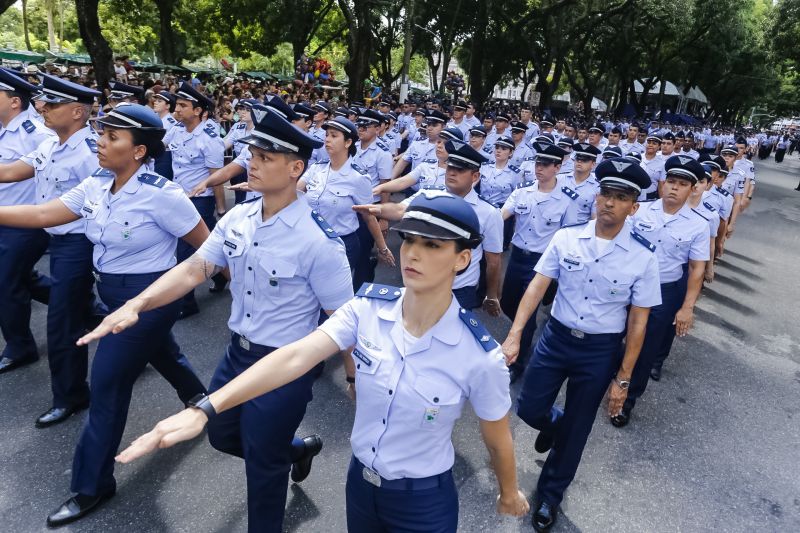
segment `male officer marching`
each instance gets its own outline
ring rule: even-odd
[[[0,327],[6,345],[0,357],[0,373],[13,369],[19,363],[38,358],[37,346],[29,325],[31,312],[31,292],[30,287],[32,270],[47,248],[49,240],[47,233],[41,229],[25,229],[0,226],[0,280],[0,300],[3,304],[0,308]],[[39,90],[10,71],[0,68],[0,165],[13,163],[30,153],[54,134],[30,114],[30,100]],[[16,183],[0,183],[0,207],[35,203],[36,189],[33,179]]]
[[[550,451],[539,478],[533,524],[535,531],[548,531],[555,522],[558,507],[576,472],[602,398],[609,390],[609,412],[616,412],[622,405],[643,340],[650,307],[660,304],[657,258],[653,252],[654,246],[630,230],[625,221],[638,210],[637,196],[651,183],[647,173],[632,161],[610,160],[599,165],[596,172],[601,188],[596,200],[597,219],[558,230],[535,266],[536,275],[526,290],[503,348],[507,359],[513,361],[519,354],[521,337],[527,322],[538,306],[552,280],[558,280],[558,288],[549,320],[534,350],[518,400],[517,413],[527,423],[540,431],[534,446],[538,453]],[[565,410],[553,405],[563,382],[567,381]],[[619,348],[627,330],[627,341],[623,358]]]

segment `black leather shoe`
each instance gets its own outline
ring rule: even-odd
[[[302,458],[292,464],[291,473],[291,477],[292,481],[298,483],[307,478],[310,473],[313,458],[320,453],[323,446],[323,441],[319,435],[312,435],[303,438],[305,446],[305,452]]]
[[[11,371],[18,368],[31,364],[39,360],[39,356],[32,356],[27,358],[19,359],[13,359],[6,357],[0,358],[0,374]]]
[[[653,367],[650,371],[650,378],[655,381],[660,381],[661,377],[661,367]]]
[[[543,453],[548,452],[552,448],[554,439],[552,435],[544,432],[539,432],[534,444],[535,450],[539,453]]]
[[[618,415],[610,417],[610,421],[613,426],[619,428],[626,426],[629,422],[632,408],[627,407],[623,407],[621,411]]]
[[[51,528],[56,528],[71,523],[80,519],[96,509],[103,503],[115,495],[115,490],[103,495],[93,496],[78,494],[64,502],[61,506],[48,516],[47,521],[47,526]]]
[[[89,404],[90,403],[86,402],[77,406],[64,408],[58,407],[54,407],[49,410],[37,418],[35,425],[38,428],[44,428],[58,424],[65,421],[74,414],[79,412],[88,408]]]
[[[199,307],[195,306],[196,307],[186,308],[182,308],[179,314],[178,319],[179,320],[181,320],[197,314],[200,312]]]
[[[548,503],[544,502],[540,502],[533,514],[532,519],[532,524],[535,531],[540,532],[544,532],[549,531],[556,522],[557,508],[552,506]]]

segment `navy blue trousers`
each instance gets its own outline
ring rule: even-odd
[[[349,533],[451,533],[457,532],[459,501],[451,470],[433,477],[436,486],[418,490],[377,487],[365,480],[363,476],[363,466],[353,457],[348,472],[346,487],[347,526]]]
[[[538,498],[553,505],[559,505],[567,488],[574,478],[587,440],[592,428],[598,408],[621,361],[619,348],[624,334],[585,335],[583,339],[573,336],[568,328],[551,317],[537,343],[531,360],[525,372],[523,385],[518,398],[517,415],[530,426],[554,437],[554,442],[540,474],[537,487]],[[563,381],[567,381],[565,404],[563,410],[554,405]]]
[[[293,437],[305,414],[307,403],[311,401],[314,369],[300,378],[279,388],[220,414],[208,423],[208,436],[210,444],[218,450],[244,459],[247,479],[248,501],[248,531],[281,533],[291,464],[302,454],[302,441]],[[276,349],[251,343],[249,350],[241,347],[238,334],[233,334],[231,343],[216,370],[209,387],[210,393],[221,388],[263,357]]]
[[[235,176],[230,180],[230,184],[234,185],[247,182],[247,172],[243,170],[243,171]],[[237,205],[247,200],[247,192],[245,191],[234,190],[235,204]]]
[[[675,315],[683,303],[686,292],[686,283],[679,280],[671,283],[661,284],[661,291],[662,303],[650,309],[643,345],[633,373],[625,405],[629,410],[634,407],[637,399],[645,392],[649,379],[650,371],[655,363],[658,356],[668,350],[675,335],[675,329],[673,322]]]
[[[653,363],[653,367],[661,368],[669,355],[676,333],[675,326],[671,324],[667,330],[659,351],[656,355]],[[688,286],[688,263],[684,264],[683,275],[679,282],[680,282],[679,290],[682,291],[681,306],[685,296]]]
[[[528,286],[536,274],[534,268],[542,254],[534,252],[526,252],[512,245],[511,252],[504,279],[500,302],[503,311],[513,322],[520,302]],[[536,328],[537,306],[525,326],[521,338],[519,356],[516,362],[512,364],[511,368],[520,371],[524,370],[531,351],[532,341]]]
[[[358,229],[354,232],[346,235],[340,236],[345,246],[346,255],[350,266],[351,276],[353,275],[356,267],[361,260],[361,251],[362,253],[361,239],[358,233]],[[355,292],[360,286],[356,286],[354,282],[353,287]]]
[[[1,356],[16,360],[39,357],[36,343],[30,328],[31,304],[32,297],[30,288],[32,271],[37,261],[42,257],[49,243],[49,235],[42,229],[23,229],[0,226],[0,301],[0,329],[6,344]]]
[[[353,284],[354,288],[360,288],[363,283],[374,281],[376,264],[371,255],[374,244],[374,239],[369,230],[368,225],[359,214],[359,226],[356,232],[360,243],[358,257],[355,263],[350,263],[353,270]]]
[[[50,296],[47,315],[47,343],[54,407],[69,407],[82,404],[89,400],[89,390],[86,380],[88,369],[88,346],[77,347],[75,343],[85,332],[87,317],[94,299],[92,291],[94,280],[92,273],[92,261],[93,245],[83,234],[51,235],[50,244]]]
[[[190,198],[201,217],[210,231],[216,226],[215,209],[215,200],[214,196],[207,196],[205,197],[194,197]],[[176,258],[179,263],[184,261],[190,257],[195,253],[196,249],[182,239],[178,239]],[[196,309],[198,305],[195,298],[195,291],[193,289],[182,298],[182,310],[189,311]],[[221,274],[216,275],[221,277]]]
[[[205,388],[197,377],[187,359],[180,352],[170,331],[180,311],[180,302],[176,301],[162,307],[142,313],[134,326],[118,334],[110,334],[100,340],[92,363],[91,382],[91,404],[74,456],[71,488],[73,492],[88,495],[104,494],[116,488],[113,473],[115,456],[124,431],[134,384],[145,367],[149,363],[170,382],[184,403],[198,393],[205,392]],[[138,294],[159,277],[161,273],[117,275],[101,274],[98,289],[101,299],[113,311]]]

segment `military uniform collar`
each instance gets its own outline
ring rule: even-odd
[[[82,142],[85,142],[85,139],[91,136],[91,128],[87,125],[74,133],[69,137],[65,143],[69,148],[74,148]]]
[[[10,131],[8,132],[16,131],[20,127],[22,123],[31,118],[27,109],[21,112],[9,122],[8,126],[4,128],[5,127],[0,126],[0,131]]]
[[[626,222],[621,229],[611,242],[612,246],[608,246],[605,252],[599,255],[602,256],[614,249],[612,245],[618,245],[626,251],[630,249],[630,228]],[[579,239],[596,239],[596,220],[590,220],[583,229],[578,236]]]
[[[477,192],[476,192],[474,188],[472,188],[463,198],[466,202],[472,205],[477,205],[479,200],[479,196]]]
[[[258,216],[257,223],[258,226],[266,226],[273,225],[278,218],[290,227],[294,227],[300,218],[309,208],[307,202],[301,193],[297,192],[297,200],[296,200],[265,221],[260,220],[263,204],[261,199],[251,202],[250,208],[247,212],[248,217]]]
[[[382,305],[378,310],[377,315],[379,319],[392,322],[393,326],[390,333],[393,343],[401,354],[409,355],[427,350],[430,346],[432,337],[446,344],[453,346],[458,344],[462,336],[463,328],[458,315],[460,307],[455,297],[451,297],[450,305],[439,321],[424,335],[406,352],[403,327],[402,312],[402,303],[404,299],[406,289],[402,289],[403,293],[401,297],[387,305]]]

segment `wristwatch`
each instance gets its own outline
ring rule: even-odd
[[[615,375],[614,380],[616,384],[617,384],[620,389],[626,390],[628,389],[630,385],[630,381],[628,380],[622,380],[618,379]]]
[[[208,396],[203,393],[199,393],[192,398],[187,402],[187,406],[191,408],[198,409],[204,412],[209,420],[216,416],[217,413]]]

